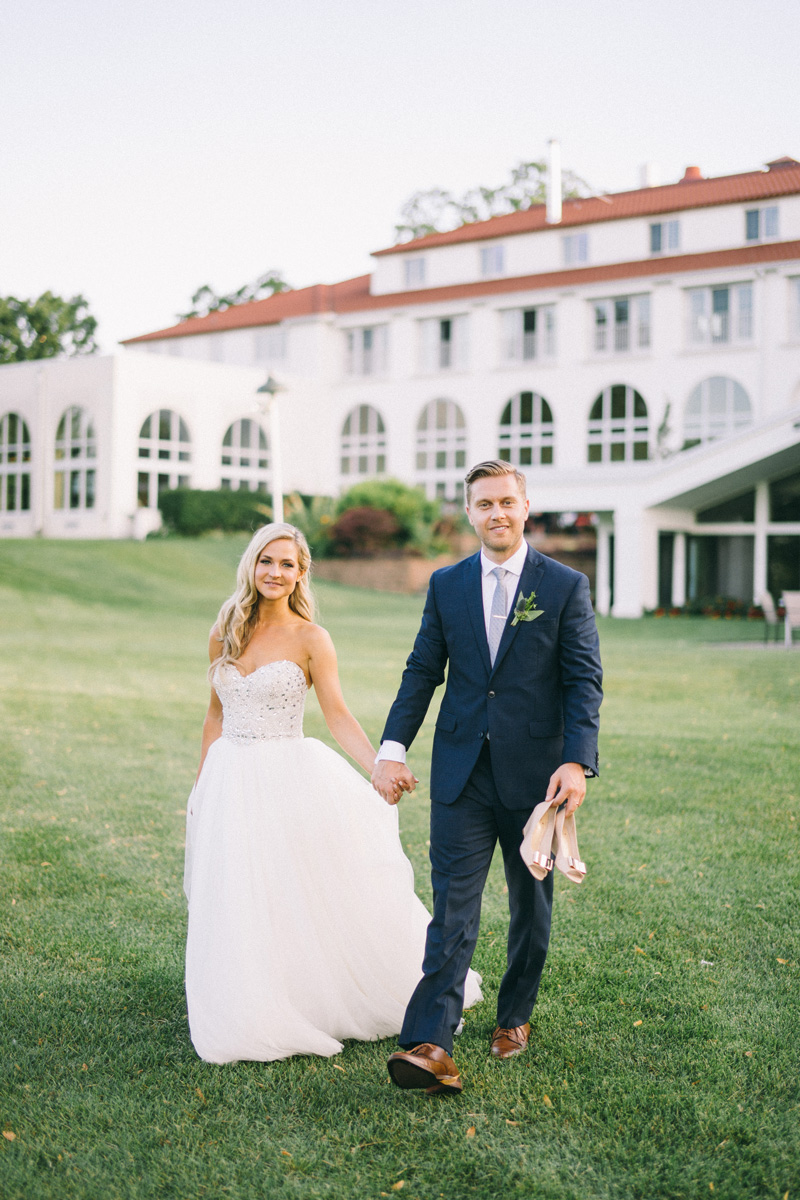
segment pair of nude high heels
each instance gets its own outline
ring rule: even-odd
[[[533,811],[523,830],[523,840],[519,850],[523,860],[535,879],[543,880],[554,866],[573,882],[581,883],[586,874],[586,867],[579,855],[574,814],[566,817],[564,806],[557,807],[544,800]]]

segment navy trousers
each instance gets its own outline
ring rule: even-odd
[[[510,918],[506,969],[498,995],[497,1024],[510,1029],[528,1022],[536,998],[549,943],[553,887],[552,872],[542,881],[534,880],[519,854],[523,828],[533,808],[512,809],[502,805],[492,778],[490,753],[487,742],[462,793],[452,805],[431,803],[430,853],[434,902],[432,919],[428,928],[422,978],[409,1002],[399,1040],[405,1050],[428,1041],[452,1053],[454,1032],[462,1015],[465,980],[478,937],[482,893],[496,844],[500,842],[508,890]]]

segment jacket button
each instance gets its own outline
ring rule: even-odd
[[[479,739],[482,739],[485,735],[483,731],[480,731],[478,735]]]
[[[492,690],[488,692],[488,697],[490,698],[494,698],[496,694],[494,690]]]

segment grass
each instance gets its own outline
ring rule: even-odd
[[[243,543],[232,539],[145,543],[0,542],[1,854],[0,1194],[4,1200],[231,1197],[340,1198],[402,1195],[413,1200],[526,1197],[556,1200],[800,1197],[800,1089],[798,1085],[798,744],[799,654],[722,647],[719,643],[758,638],[758,626],[688,619],[600,622],[608,695],[603,709],[602,778],[593,782],[578,825],[589,874],[579,889],[557,876],[553,939],[527,1057],[501,1065],[486,1058],[507,922],[502,874],[496,861],[487,889],[476,967],[485,975],[487,1000],[470,1013],[456,1053],[466,1081],[464,1096],[448,1101],[393,1089],[384,1068],[392,1043],[348,1044],[339,1058],[216,1067],[198,1061],[188,1040],[182,974],[185,910],[181,889],[184,802],[195,770],[203,711],[206,636]],[[419,618],[421,600],[318,586],[323,618],[338,646],[346,696],[376,740]],[[432,726],[427,723],[411,758],[422,785],[401,811],[402,834],[423,899],[428,899],[425,798]],[[326,736],[312,700],[306,732]]]

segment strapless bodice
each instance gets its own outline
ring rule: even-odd
[[[298,664],[290,660],[278,660],[264,665],[245,676],[231,663],[224,664],[216,669],[213,677],[215,689],[220,698],[223,709],[223,738],[240,742],[249,742],[303,737],[303,717],[305,700],[308,688],[303,671]]]

